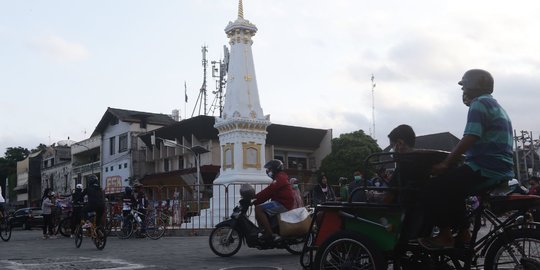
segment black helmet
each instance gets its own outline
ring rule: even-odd
[[[99,182],[98,181],[97,176],[93,175],[90,175],[88,179],[88,186],[99,186]]]
[[[273,160],[268,161],[264,166],[265,169],[269,169],[270,170],[274,173],[276,173],[283,170],[283,163],[282,161],[277,159],[273,159]]]
[[[127,194],[131,194],[132,192],[132,188],[128,186],[126,187],[125,188],[125,193]]]
[[[484,70],[480,69],[472,69],[465,72],[462,78],[457,84],[462,85],[462,89],[466,95],[470,97],[470,98],[474,98],[483,94],[492,94],[494,86],[494,81],[492,75],[488,72]]]
[[[275,178],[278,173],[278,172],[282,171],[284,166],[283,165],[282,161],[275,159],[268,161],[264,166],[265,169],[267,174],[270,178],[275,179]]]

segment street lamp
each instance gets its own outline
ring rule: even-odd
[[[195,162],[197,171],[196,182],[197,180],[197,211],[200,212],[200,154],[206,153],[210,151],[203,147],[199,145],[196,145],[192,147],[191,148],[181,144],[178,144],[177,142],[159,137],[155,136],[155,134],[154,134],[152,135],[151,136],[151,143],[152,145],[156,145],[156,139],[158,139],[162,141],[164,146],[171,147],[179,147],[191,151],[194,155]]]

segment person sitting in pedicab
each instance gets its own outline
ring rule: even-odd
[[[433,250],[453,247],[456,241],[466,242],[471,239],[468,224],[465,219],[465,198],[470,195],[474,195],[480,190],[490,188],[513,177],[513,139],[511,122],[507,113],[492,96],[494,81],[490,73],[480,69],[473,69],[465,72],[459,84],[463,88],[462,101],[469,109],[464,134],[461,140],[444,161],[433,166],[432,174],[436,176],[428,181],[422,195],[423,204],[432,223],[440,228],[440,232],[437,236],[420,238],[419,242],[424,248]],[[460,231],[454,240],[451,228],[453,226]],[[465,163],[453,168],[460,160],[465,153]]]
[[[283,170],[283,164],[280,160],[274,159],[266,163],[264,167],[268,176],[272,178],[272,182],[267,187],[256,194],[256,199],[253,204],[255,205],[255,216],[259,226],[263,228],[264,232],[258,235],[264,241],[276,241],[280,236],[273,235],[270,223],[267,216],[272,217],[280,213],[293,209],[294,200],[293,191],[289,182],[287,174]],[[272,201],[265,202],[270,199]]]

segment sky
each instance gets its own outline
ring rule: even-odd
[[[375,138],[382,148],[388,145],[387,134],[398,124],[410,124],[418,135],[449,132],[461,138],[468,108],[461,103],[461,89],[457,83],[467,69],[478,68],[487,69],[495,79],[494,96],[510,115],[515,131],[530,131],[537,140],[540,134],[540,123],[537,112],[540,99],[540,36],[540,1],[529,0],[514,2],[495,0],[464,1],[398,0],[367,1],[349,0],[244,0],[244,17],[259,28],[252,47],[260,99],[264,114],[270,114],[272,123],[327,129],[332,129],[333,137],[360,129]],[[223,59],[223,46],[229,43],[223,28],[237,18],[238,0],[73,1],[1,0],[0,6],[0,157],[10,147],[34,148],[41,143],[48,145],[66,139],[80,141],[89,137],[108,107],[157,113],[170,114],[173,109],[179,109],[181,117],[191,117],[203,78],[201,46],[207,45],[209,62]],[[215,80],[208,75],[208,105],[214,100]],[[184,82],[187,86],[188,104],[184,102]],[[372,87],[372,73],[376,87]]]

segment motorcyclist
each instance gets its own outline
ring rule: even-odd
[[[280,160],[274,159],[266,163],[264,167],[268,176],[272,178],[271,184],[261,191],[256,194],[256,200],[254,201],[255,209],[255,216],[259,225],[264,231],[258,236],[266,241],[276,240],[279,236],[273,236],[271,226],[268,217],[271,217],[283,212],[293,209],[294,199],[293,192],[286,173],[283,170],[283,164]],[[272,201],[265,202],[270,199]]]

